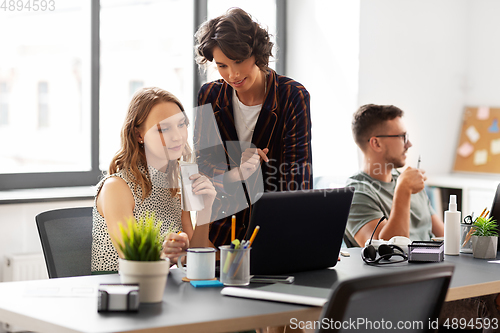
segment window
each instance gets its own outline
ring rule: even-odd
[[[129,99],[131,99],[135,93],[135,92],[144,87],[144,82],[142,81],[138,81],[134,80],[129,82]]]
[[[0,44],[2,48],[0,58],[0,141],[10,143],[3,146],[0,158],[0,189],[27,187],[38,187],[27,174],[63,172],[86,172],[91,170],[90,148],[91,144],[90,117],[90,38],[91,34],[90,3],[85,0],[68,0],[56,2],[54,11],[48,6],[43,10],[31,10],[1,11],[0,16]],[[45,186],[56,186],[57,182],[51,182]],[[38,178],[43,182],[45,177]]]
[[[100,57],[101,70],[100,85],[100,169],[107,170],[111,159],[120,146],[120,131],[132,95],[138,88],[155,86],[167,90],[179,98],[186,110],[192,109],[193,93],[193,69],[194,53],[193,49],[194,21],[194,1],[162,0],[151,0],[146,2],[141,0],[118,1],[114,0],[102,0],[100,19],[101,52]]]
[[[0,190],[29,188],[95,185],[101,175],[101,170],[107,170],[111,158],[119,148],[120,129],[131,97],[140,87],[157,86],[175,94],[189,111],[194,105],[201,81],[194,60],[194,34],[196,27],[204,21],[209,8],[211,15],[218,15],[233,6],[241,6],[260,22],[269,26],[270,33],[274,35],[276,30],[277,2],[284,8],[284,0],[227,1],[205,0],[66,0],[55,2],[55,8],[37,11],[30,10],[0,11],[0,43],[2,50],[0,54],[0,141],[10,143],[3,146],[0,156]]]
[[[4,126],[8,125],[9,121],[9,109],[8,96],[8,92],[7,83],[5,82],[0,82],[0,126]]]
[[[38,128],[49,128],[49,114],[48,91],[48,82],[39,82],[38,85]]]

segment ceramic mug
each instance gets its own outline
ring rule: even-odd
[[[178,266],[182,271],[186,273],[186,277],[191,280],[203,280],[214,279],[215,277],[216,249],[211,247],[205,247],[201,248],[191,248],[187,249],[187,253],[182,255],[178,257]],[[187,269],[184,268],[181,262],[182,257],[187,256]]]

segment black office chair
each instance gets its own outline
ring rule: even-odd
[[[49,278],[91,275],[91,269],[92,222],[92,207],[82,207],[80,208],[59,209],[40,213],[35,218],[38,230],[47,267]]]
[[[351,234],[346,230],[345,230],[343,238],[344,243],[345,243],[348,248],[356,247],[360,247],[359,245]]]
[[[438,264],[422,267],[415,264],[415,269],[404,270],[400,271],[395,267],[386,270],[381,274],[362,277],[336,283],[332,287],[332,293],[329,301],[325,306],[318,326],[316,326],[316,332],[343,332],[348,328],[352,329],[348,331],[365,332],[401,331],[408,332],[434,332],[428,325],[438,318],[452,275],[454,266],[447,264]],[[365,321],[366,325],[355,326],[356,330],[352,330],[353,326],[345,325],[341,327],[343,323],[358,322],[358,318]],[[407,326],[398,330],[398,324],[411,325],[407,323],[414,323],[412,328]],[[385,329],[381,328],[382,323],[386,324]],[[371,329],[368,322],[372,323]],[[391,329],[386,325],[392,325]]]

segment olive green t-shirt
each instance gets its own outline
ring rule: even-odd
[[[392,176],[392,182],[384,182],[374,179],[364,172],[360,172],[349,178],[347,186],[353,186],[355,190],[351,206],[346,229],[353,236],[358,232],[361,227],[372,220],[379,219],[384,215],[388,218],[390,214],[396,185],[399,174],[398,170],[394,170]],[[431,215],[436,214],[424,190],[411,195],[410,218],[410,240],[429,240],[433,237]],[[359,244],[361,247],[365,244]]]

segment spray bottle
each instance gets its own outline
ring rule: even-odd
[[[450,195],[449,204],[449,210],[444,212],[444,254],[449,255],[459,255],[460,249],[460,232],[461,212],[457,210],[456,195]]]

